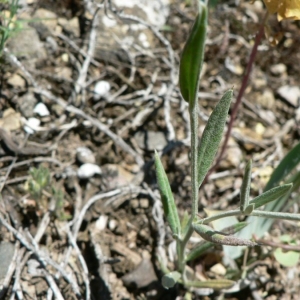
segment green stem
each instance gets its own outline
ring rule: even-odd
[[[191,219],[193,220],[196,216],[198,212],[198,173],[197,169],[198,163],[198,99],[196,98],[193,104],[195,104],[189,107],[190,112],[191,134],[191,176],[192,198],[192,206]]]
[[[198,162],[198,100],[197,97],[194,101],[190,101],[189,114],[190,112],[191,136],[191,176],[192,198],[192,210],[190,219],[187,231],[184,236],[182,240],[178,240],[177,244],[178,266],[179,271],[184,275],[185,265],[186,264],[185,259],[185,251],[186,245],[190,238],[193,232],[192,224],[198,212],[198,172],[197,168]]]
[[[199,220],[199,223],[204,224],[208,224],[213,221],[223,218],[233,216],[240,216],[245,215],[239,210],[233,210],[218,214],[205,218],[201,220]]]
[[[300,221],[300,214],[283,213],[277,212],[264,211],[258,210],[254,210],[251,214],[251,216],[262,217],[266,218],[281,219],[295,221]]]
[[[266,211],[257,210],[253,210],[251,214],[250,215],[252,216],[268,218],[281,219],[287,220],[300,221],[300,214],[283,213]],[[199,223],[204,224],[208,224],[211,222],[219,219],[228,217],[233,216],[241,216],[245,215],[244,213],[239,210],[232,210],[230,211],[214,215],[203,219],[198,221]]]

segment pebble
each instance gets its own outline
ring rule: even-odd
[[[114,231],[116,228],[118,224],[118,222],[116,220],[112,219],[111,219],[108,224],[109,229],[112,231]]]
[[[145,149],[149,151],[160,150],[161,150],[167,145],[167,141],[166,137],[164,133],[160,131],[139,131],[135,133],[134,138],[136,140],[137,144],[141,149]]]
[[[97,174],[101,174],[101,168],[97,165],[90,163],[86,163],[82,165],[81,165],[77,172],[77,176],[81,179],[87,179],[92,177]]]
[[[277,64],[273,65],[270,68],[270,70],[273,75],[277,75],[278,76],[283,74],[286,73],[287,69],[286,65],[282,63]]]
[[[94,155],[92,151],[89,148],[85,147],[78,147],[76,150],[76,157],[79,162],[83,164],[88,163],[94,164],[96,160]]]
[[[106,215],[101,215],[97,220],[95,223],[95,226],[97,230],[102,231],[106,228],[108,220],[108,216]]]
[[[295,107],[298,107],[299,105],[300,93],[300,88],[297,86],[292,86],[286,85],[281,87],[277,90],[278,94],[290,104]]]
[[[47,107],[44,103],[40,102],[34,107],[34,113],[35,113],[42,117],[49,116],[50,114],[50,113]]]
[[[125,286],[131,286],[133,283],[138,289],[141,288],[146,287],[157,280],[157,277],[154,270],[153,265],[150,259],[143,259],[141,263],[138,265],[136,269],[122,277],[122,280]]]
[[[99,100],[102,97],[108,96],[111,88],[110,83],[107,81],[99,81],[95,84],[94,91],[94,98],[95,100]]]
[[[35,131],[38,126],[39,128],[39,126],[41,122],[39,119],[32,117],[27,120],[26,125],[24,125],[24,129],[26,133],[30,134],[34,134]]]

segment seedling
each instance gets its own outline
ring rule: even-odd
[[[189,105],[189,109],[191,129],[191,179],[192,193],[191,198],[192,206],[190,215],[185,214],[181,222],[168,179],[157,152],[155,154],[155,162],[157,179],[163,205],[164,213],[177,244],[177,262],[176,271],[170,272],[163,268],[166,272],[161,283],[167,288],[173,287],[178,282],[188,287],[203,287],[219,289],[228,288],[235,283],[226,279],[201,282],[190,279],[187,270],[186,263],[200,255],[215,244],[234,246],[247,246],[252,247],[258,245],[255,241],[234,236],[229,233],[231,229],[235,233],[245,227],[246,223],[238,223],[232,228],[228,228],[221,232],[216,231],[208,225],[211,221],[232,216],[252,216],[266,218],[294,220],[299,221],[300,215],[296,214],[282,213],[276,211],[264,211],[259,208],[290,193],[293,184],[289,183],[274,187],[274,186],[250,201],[251,170],[252,166],[251,160],[246,166],[241,190],[240,205],[239,209],[227,211],[202,219],[198,215],[198,191],[206,176],[213,162],[220,144],[233,95],[233,90],[228,90],[223,96],[212,112],[203,133],[200,144],[198,144],[198,97],[199,79],[204,57],[204,49],[206,37],[207,21],[207,5],[200,0],[198,5],[199,11],[183,51],[180,63],[179,83],[182,96]],[[186,247],[189,240],[195,230],[205,241],[197,245],[188,253]]]

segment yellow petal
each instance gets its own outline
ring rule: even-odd
[[[264,0],[265,6],[266,4],[267,9],[271,15],[272,14],[278,12],[279,4],[280,0]]]
[[[264,0],[264,2],[270,14],[276,13],[278,14],[277,16],[279,21],[284,20],[282,19],[300,20],[300,0]]]
[[[300,1],[298,0],[285,0],[279,8],[278,13],[278,20],[285,19],[300,20]]]

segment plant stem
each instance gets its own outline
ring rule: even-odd
[[[240,216],[244,214],[242,213],[239,208],[238,210],[234,210],[228,211],[218,214],[212,216],[199,220],[199,223],[204,224],[208,224],[213,221],[223,218],[233,216]]]
[[[281,219],[295,221],[300,221],[300,214],[283,213],[279,212],[274,212],[257,210],[253,210],[253,211],[251,214],[251,216],[262,217],[266,218]]]
[[[190,112],[191,137],[191,176],[192,198],[192,206],[191,219],[193,220],[198,212],[198,174],[197,170],[198,162],[198,99],[195,99],[194,104],[189,108]]]
[[[281,219],[288,220],[296,221],[300,221],[300,214],[282,213],[278,212],[274,212],[258,210],[253,210],[250,215],[251,216],[267,218]],[[199,220],[198,222],[202,224],[208,224],[211,222],[219,219],[228,217],[233,216],[242,216],[245,214],[239,210],[232,210],[230,211],[229,211],[218,214]]]
[[[191,176],[192,198],[192,210],[187,232],[185,234],[182,238],[182,240],[178,240],[177,243],[178,268],[180,272],[184,275],[185,263],[185,257],[184,259],[186,245],[192,235],[193,231],[192,223],[196,216],[198,212],[198,173],[197,169],[198,161],[198,99],[195,99],[194,104],[189,107],[190,120],[191,132]]]

